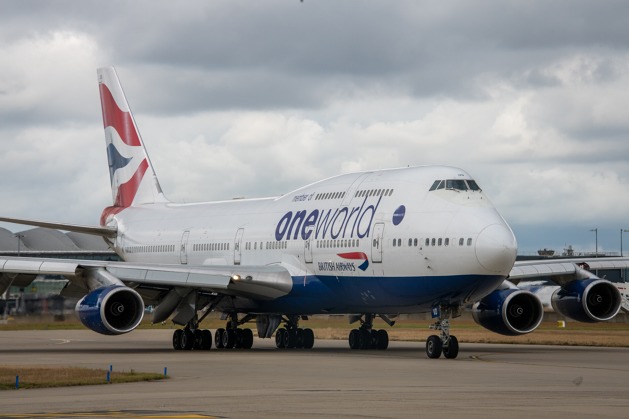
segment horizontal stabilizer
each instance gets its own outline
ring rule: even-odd
[[[100,236],[110,238],[115,238],[117,233],[117,229],[113,227],[91,226],[68,224],[53,222],[49,222],[37,220],[20,219],[5,217],[0,217],[0,222],[5,222],[23,225],[27,225],[75,232]]]

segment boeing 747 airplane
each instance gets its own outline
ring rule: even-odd
[[[543,307],[535,293],[515,286],[520,279],[551,278],[560,286],[552,296],[554,308],[566,316],[581,321],[595,322],[613,319],[621,305],[621,297],[615,285],[578,266],[575,261],[515,263],[517,246],[513,232],[474,179],[462,169],[440,166],[414,167],[344,174],[314,183],[277,197],[188,204],[171,203],[164,195],[114,68],[99,68],[98,75],[113,204],[103,210],[98,227],[2,217],[2,221],[101,235],[124,262],[0,257],[0,294],[11,285],[27,286],[37,275],[64,275],[69,281],[61,295],[81,297],[75,309],[83,324],[95,332],[114,336],[132,331],[142,322],[146,304],[155,306],[151,320],[156,323],[170,319],[182,328],[173,333],[172,344],[176,350],[253,347],[253,331],[242,326],[255,320],[258,338],[274,338],[278,348],[313,348],[315,338],[311,329],[299,327],[309,316],[321,314],[347,315],[358,326],[347,336],[352,349],[387,349],[389,340],[387,331],[372,327],[377,316],[391,326],[396,315],[408,313],[433,313],[435,334],[426,339],[426,352],[429,358],[457,358],[459,342],[450,332],[450,318],[459,316],[463,306],[471,306],[475,321],[494,332],[516,336],[534,331],[542,321]],[[213,333],[199,326],[210,312],[221,312],[227,324]],[[617,259],[613,266],[628,267],[627,259]],[[595,263],[613,263],[608,258]]]

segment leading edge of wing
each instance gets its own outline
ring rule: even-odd
[[[564,259],[551,259],[527,261],[517,261],[514,265],[509,275],[508,280],[516,284],[522,280],[528,280],[538,278],[549,278],[558,283],[562,284],[570,280],[577,279],[580,271],[586,270],[607,269],[618,269],[629,268],[629,258],[618,257],[616,258],[586,258]]]
[[[21,219],[6,217],[0,217],[0,222],[6,222],[15,224],[26,225],[69,231],[93,235],[110,238],[115,238],[118,230],[114,227],[90,226],[43,221],[39,220]]]

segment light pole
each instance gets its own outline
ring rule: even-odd
[[[629,230],[625,229],[620,229],[620,256],[623,257],[623,233],[625,233],[629,232]]]
[[[590,230],[590,231],[595,232],[595,257],[598,257],[598,228],[595,228]]]
[[[21,247],[21,240],[24,236],[24,234],[18,233],[17,232],[14,236],[16,237],[18,241],[17,256],[20,257]]]

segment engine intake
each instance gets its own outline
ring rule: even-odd
[[[606,280],[598,278],[593,278],[586,280],[576,280],[569,283],[556,291],[551,298],[551,303],[555,311],[570,318],[578,321],[591,323],[609,320],[615,316],[619,311],[622,303],[622,298],[619,291],[615,285]]]
[[[474,304],[472,311],[473,319],[480,325],[496,333],[511,336],[521,335],[534,331],[540,324],[543,318],[543,308],[541,302],[535,295],[528,291],[523,290],[515,288],[501,289],[495,290],[478,302]]]
[[[127,333],[133,330],[139,325],[143,318],[144,312],[144,303],[140,295],[134,290],[128,287],[116,285],[114,286],[102,287],[91,292],[81,299],[77,304],[75,310],[81,322],[90,329],[96,332],[107,335],[117,335]]]

